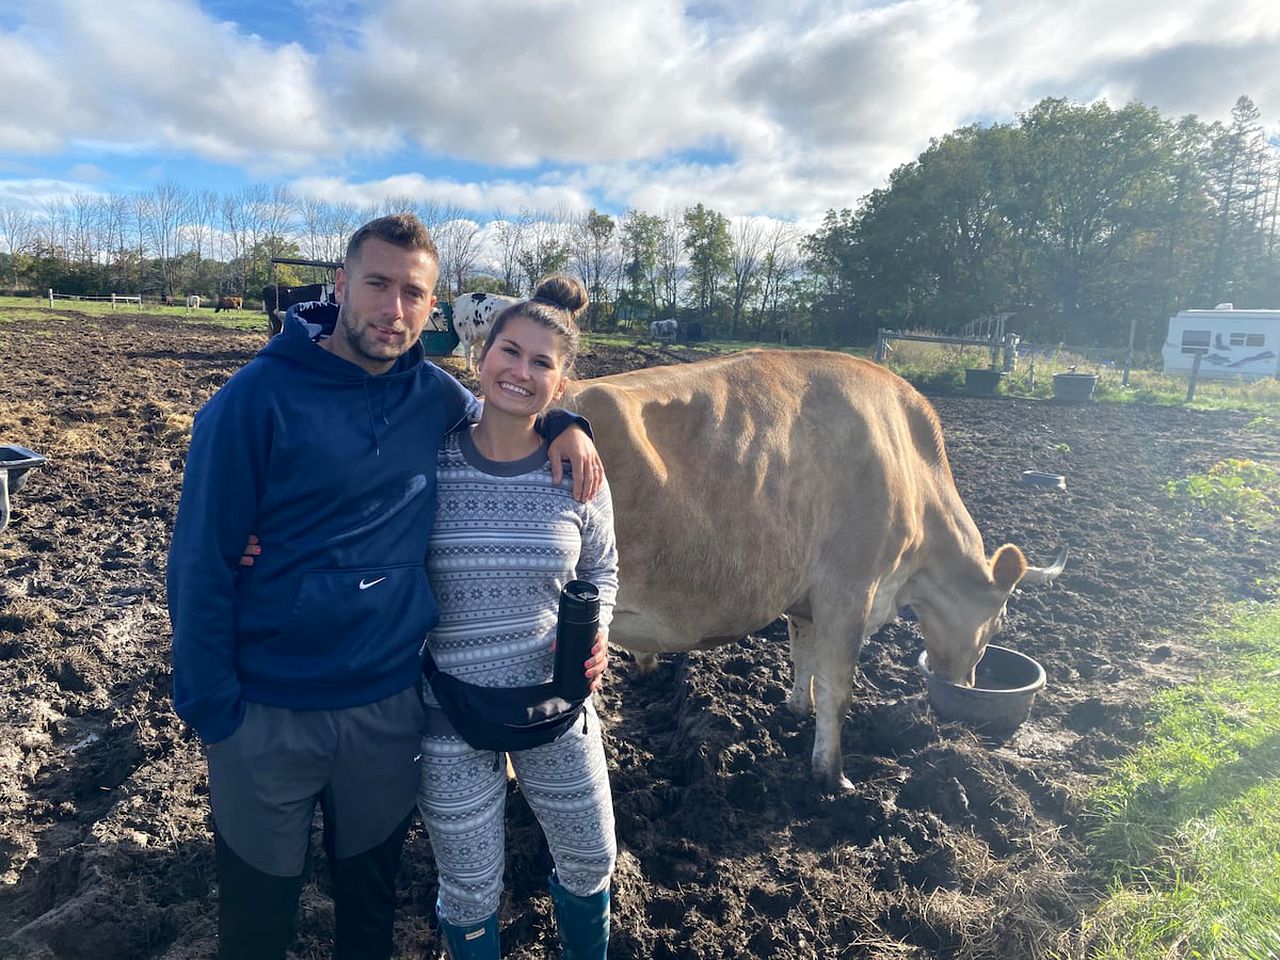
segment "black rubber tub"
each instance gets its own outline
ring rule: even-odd
[[[976,669],[975,686],[969,687],[950,682],[929,670],[927,652],[921,652],[916,667],[924,677],[932,708],[940,719],[964,722],[987,734],[998,735],[1010,733],[1026,720],[1036,695],[1046,685],[1046,675],[1042,666],[1032,658],[1009,648],[989,644]]]

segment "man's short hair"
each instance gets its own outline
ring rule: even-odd
[[[406,250],[425,252],[439,267],[440,259],[438,250],[426,227],[417,216],[411,213],[399,213],[381,217],[364,224],[350,237],[343,263],[349,270],[358,259],[365,240],[375,238]]]

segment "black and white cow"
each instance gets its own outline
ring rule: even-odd
[[[483,342],[494,319],[505,308],[515,303],[519,302],[518,298],[500,295],[483,293],[469,293],[456,298],[452,303],[452,324],[464,349],[465,366],[468,371],[472,368],[472,346],[477,341]]]
[[[281,332],[286,311],[292,306],[308,303],[329,303],[333,301],[333,286],[328,284],[315,284],[293,287],[274,285],[263,287],[262,293],[263,307],[268,317],[271,336]]]
[[[676,319],[671,318],[660,320],[652,321],[650,325],[650,335],[653,340],[665,339],[673,341],[677,340],[678,330],[678,323]]]

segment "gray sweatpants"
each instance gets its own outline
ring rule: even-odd
[[[439,877],[438,903],[441,920],[460,926],[479,922],[497,911],[503,886],[506,782],[505,764],[495,763],[495,753],[475,750],[450,730],[438,708],[431,707],[427,734],[423,739],[418,809],[430,835]],[[588,896],[607,888],[617,859],[614,817],[599,718],[588,701],[586,734],[580,720],[553,743],[509,754],[522,792],[543,828],[561,885],[577,896]]]
[[[237,856],[259,871],[281,877],[298,876],[304,869],[315,806],[322,796],[337,858],[347,858],[364,852],[384,842],[412,811],[419,783],[418,756],[424,725],[424,711],[417,689],[412,687],[375,703],[337,710],[297,710],[249,702],[244,721],[230,737],[207,748],[211,806],[217,831]]]

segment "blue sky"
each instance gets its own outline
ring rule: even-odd
[[[251,182],[280,182],[327,199],[371,203],[391,194],[437,200],[485,220],[496,211],[665,210],[702,201],[731,216],[767,215],[813,224],[827,208],[851,205],[934,138],[965,122],[1008,120],[1043,96],[1149,102],[1166,113],[1225,118],[1238,95],[1250,94],[1273,129],[1280,112],[1280,3],[1269,0],[885,0],[869,3],[810,0],[631,0],[471,0],[467,4],[396,0],[305,0],[259,3],[225,0],[0,0],[0,203],[32,205],[60,192],[132,192],[166,179],[225,193]]]

